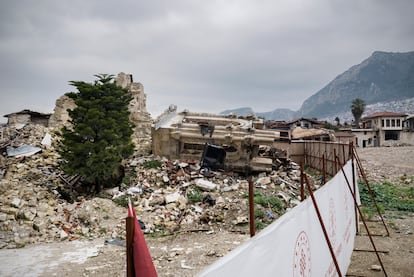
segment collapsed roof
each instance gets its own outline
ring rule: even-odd
[[[272,145],[281,138],[278,131],[263,129],[264,123],[263,119],[257,118],[253,116],[241,117],[237,117],[233,115],[219,115],[200,113],[195,113],[187,111],[177,112],[175,106],[172,106],[155,121],[153,132],[153,153],[157,155],[164,156],[171,159],[200,159],[205,145],[207,143],[218,145],[222,146],[226,152],[226,166],[231,170],[244,169],[247,167],[252,170],[264,170],[271,169],[272,161],[258,156],[258,150],[260,145]]]

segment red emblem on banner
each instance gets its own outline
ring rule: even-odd
[[[294,261],[293,276],[296,277],[310,277],[311,275],[311,258],[310,245],[308,237],[304,231],[302,231],[299,235],[297,239],[295,244],[294,257]]]
[[[331,242],[332,246],[335,250],[336,242],[337,238],[335,237],[337,236],[336,218],[335,204],[333,198],[330,198],[329,201],[329,223],[328,228],[329,238]]]

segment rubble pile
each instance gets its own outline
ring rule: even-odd
[[[248,214],[248,177],[231,172],[210,171],[200,168],[199,162],[194,160],[180,161],[175,161],[154,157],[144,157],[130,161],[128,175],[131,176],[130,183],[123,192],[116,189],[112,191],[113,199],[120,199],[129,197],[133,200],[138,214],[145,223],[147,232],[160,232],[172,233],[177,231],[196,230],[207,230],[214,228],[243,232],[247,232]],[[299,203],[300,167],[292,162],[279,163],[272,172],[255,174],[252,181],[255,187],[255,200],[259,223],[266,225],[276,219],[282,214]]]
[[[54,148],[56,138],[52,129],[37,125],[27,125],[18,130],[8,127],[2,128],[0,164],[0,204],[0,248],[10,248],[21,247],[31,243],[104,237],[111,238],[125,238],[125,227],[126,205],[129,197],[133,202],[138,215],[144,224],[143,228],[146,233],[170,234],[178,232],[220,230],[221,229],[244,233],[248,233],[248,177],[231,172],[213,171],[200,167],[197,160],[177,160],[173,161],[154,156],[136,157],[127,161],[126,175],[121,186],[103,191],[98,197],[79,196],[73,204],[65,200],[59,188],[66,185],[61,178],[62,172],[58,171],[59,156]],[[275,160],[272,172],[255,174],[251,177],[255,187],[256,219],[256,227],[261,228],[275,220],[286,211],[299,203],[300,169],[298,165],[292,162]],[[15,148],[24,144],[40,148],[41,152],[22,157],[8,156],[7,146]],[[47,134],[50,134],[52,143],[41,144]]]

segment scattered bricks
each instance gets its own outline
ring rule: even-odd
[[[209,181],[202,179],[197,179],[195,185],[200,188],[207,191],[211,191],[216,189],[217,185]]]
[[[165,196],[165,200],[166,204],[173,203],[177,202],[181,195],[179,192],[174,192],[176,193],[170,194]]]
[[[7,220],[7,214],[3,213],[0,213],[0,222],[3,222]]]
[[[261,177],[256,180],[256,182],[255,182],[257,186],[263,186],[261,187],[269,185],[272,182],[270,177],[266,176],[262,177]]]
[[[65,240],[69,237],[68,233],[64,230],[61,230],[59,234],[59,237],[61,241]]]
[[[19,208],[21,201],[22,200],[18,198],[14,198],[11,202],[12,203],[10,203],[12,207]]]
[[[113,197],[124,197],[129,196],[136,207],[138,218],[145,223],[145,233],[183,231],[187,230],[216,228],[243,231],[247,228],[248,202],[246,196],[248,189],[248,177],[232,172],[209,171],[207,175],[200,172],[199,161],[193,160],[178,161],[154,156],[140,156],[126,162],[126,181],[118,188],[106,190],[106,195]],[[125,224],[126,208],[118,205],[110,199],[94,198],[70,203],[63,199],[59,187],[63,184],[56,166],[59,158],[55,151],[52,136],[52,145],[42,153],[20,160],[4,158],[0,161],[7,166],[7,173],[0,181],[0,202],[4,204],[0,208],[0,225],[5,241],[0,247],[12,248],[30,243],[114,236],[125,237]],[[284,210],[290,209],[299,203],[298,192],[300,176],[299,166],[289,162],[280,163],[271,172],[262,172],[251,177],[261,195],[268,197],[278,197],[283,200]],[[25,135],[16,137],[13,147],[23,143],[40,147],[40,142],[46,132],[53,134],[48,128],[27,126],[21,130]],[[283,211],[270,211],[276,219]],[[145,167],[150,161],[154,168]],[[265,210],[270,208],[259,206]]]

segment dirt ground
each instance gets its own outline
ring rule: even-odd
[[[390,235],[386,237],[386,229],[378,219],[373,221],[367,222],[370,233],[384,236],[374,236],[373,239],[377,250],[386,252],[379,254],[388,276],[405,277],[414,277],[414,213],[394,212],[386,212],[384,216]],[[388,148],[370,148],[360,149],[358,153],[369,180],[375,182],[389,181],[395,184],[414,186],[411,178],[411,183],[405,183],[400,181],[406,179],[404,176],[414,176],[414,147],[390,147]],[[379,268],[380,264],[375,253],[354,251],[348,273],[351,276],[385,276],[384,271],[376,271],[372,268]],[[361,235],[357,235],[355,245],[355,249],[361,249],[372,250],[373,247],[361,223]]]
[[[89,241],[56,243],[44,245],[34,245],[19,249],[10,249],[0,250],[0,276],[125,276],[126,260],[124,246],[116,244],[120,241],[111,241],[107,243],[102,239]],[[247,226],[244,233],[233,233],[218,229],[207,231],[192,231],[165,237],[157,237],[145,236],[159,276],[194,276],[204,268],[236,247],[249,238]],[[380,256],[388,276],[414,277],[414,213],[386,213],[385,218],[391,236],[377,236],[373,238],[377,249],[383,252]],[[377,182],[387,180],[399,180],[403,175],[414,176],[414,147],[397,147],[395,148],[368,148],[359,150],[358,152],[369,179]],[[354,251],[348,276],[385,276],[384,272],[372,270],[380,265],[375,253]],[[372,246],[362,227],[361,234],[356,237],[355,249],[373,250]],[[385,234],[385,227],[378,221],[368,222],[370,232],[376,234]]]

